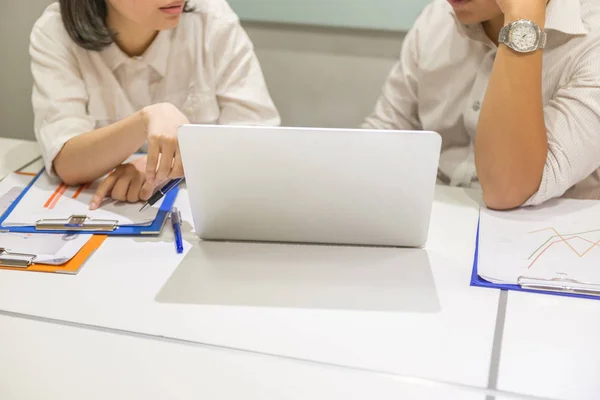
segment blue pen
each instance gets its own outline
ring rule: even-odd
[[[170,181],[150,197],[150,198],[146,203],[140,210],[140,212],[152,206],[165,196],[168,192],[180,184],[183,178],[177,178]]]
[[[177,208],[173,208],[171,212],[171,220],[175,238],[176,249],[178,254],[183,253],[183,245],[181,229],[181,215]]]

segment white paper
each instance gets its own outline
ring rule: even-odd
[[[2,226],[34,226],[38,220],[59,219],[66,219],[74,215],[85,215],[92,219],[116,221],[119,226],[129,225],[144,226],[150,225],[156,219],[162,200],[142,212],[139,211],[143,203],[133,204],[106,199],[99,209],[91,211],[88,206],[102,180],[98,180],[92,184],[73,187],[68,187],[50,177],[47,173],[43,173],[6,219]]]
[[[61,265],[67,262],[75,256],[87,242],[91,239],[92,235],[84,234],[32,234],[12,233],[4,232],[0,234],[0,248],[6,249],[12,253],[19,253],[36,255],[34,262],[38,264]]]
[[[9,173],[4,180],[0,181],[0,218],[18,197],[25,187],[29,184],[33,177],[26,175],[22,175],[14,173]]]
[[[517,284],[520,277],[532,278],[542,280],[572,280],[582,283],[600,284],[600,202],[587,200],[557,199],[543,206],[504,212],[498,212],[481,209],[479,246],[478,273],[482,278],[495,283]]]
[[[41,264],[61,265],[67,262],[75,256],[87,242],[91,239],[92,235],[84,234],[45,234],[41,233],[31,234],[0,232],[0,248],[6,249],[12,253],[19,253],[37,255],[33,262]],[[33,176],[10,173],[4,180],[0,181],[0,216],[5,212],[32,180]]]

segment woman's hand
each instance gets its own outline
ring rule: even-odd
[[[146,179],[146,171],[147,157],[143,157],[130,163],[120,165],[99,186],[90,204],[89,209],[96,210],[108,195],[116,201],[126,201],[131,203],[135,203],[139,201],[147,201],[151,196],[156,186],[160,185],[160,181],[156,181],[156,185]]]
[[[147,132],[148,152],[145,174],[146,178],[149,182],[159,182],[168,179],[178,178],[184,176],[177,136],[177,131],[180,126],[185,124],[189,124],[187,117],[173,105],[169,103],[159,103],[145,108],[142,112],[145,119]]]

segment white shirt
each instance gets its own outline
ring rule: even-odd
[[[202,0],[194,4],[196,11],[183,15],[176,29],[160,32],[146,52],[140,57],[129,58],[115,43],[100,52],[86,50],[71,40],[62,23],[58,2],[49,6],[34,26],[31,35],[30,51],[34,84],[32,99],[35,118],[35,135],[41,147],[47,170],[52,172],[52,162],[65,143],[75,136],[116,122],[151,104],[169,102],[175,105],[187,116],[191,123],[214,124],[278,125],[280,121],[278,113],[270,97],[251,42],[241,26],[237,17],[225,0]]]
[[[390,74],[374,112],[365,122],[364,128],[387,129],[421,129],[437,131],[442,137],[442,150],[439,169],[440,180],[452,185],[469,186],[478,185],[476,176],[473,144],[481,107],[492,70],[497,47],[485,34],[481,25],[464,26],[458,22],[453,10],[446,0],[436,0],[425,9],[405,38],[400,60]],[[544,113],[549,145],[548,155],[540,188],[525,204],[530,205],[539,204],[551,198],[561,196],[600,199],[600,90],[600,0],[552,0],[547,9],[546,29],[548,36],[548,43],[543,55],[543,91]]]

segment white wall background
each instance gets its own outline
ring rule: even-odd
[[[400,51],[402,34],[386,32],[380,32],[252,23],[245,26],[255,45],[272,96],[282,116],[284,126],[356,127],[371,111],[387,75]],[[3,11],[0,15],[0,52],[2,56],[0,80],[0,136],[27,139],[33,139],[33,125],[30,99],[31,89],[31,78],[28,53],[29,33],[34,22],[52,0],[2,0]]]
[[[50,4],[52,0],[0,0],[2,4],[2,11],[0,15],[0,72],[0,136],[29,139],[33,138],[33,122],[31,102],[31,75],[29,65],[28,45],[31,28],[46,6]]]
[[[357,127],[372,110],[386,77],[399,55],[401,46],[402,34],[392,33],[267,25],[246,24],[247,29],[255,45],[272,97],[282,116],[282,124],[293,126]]]

